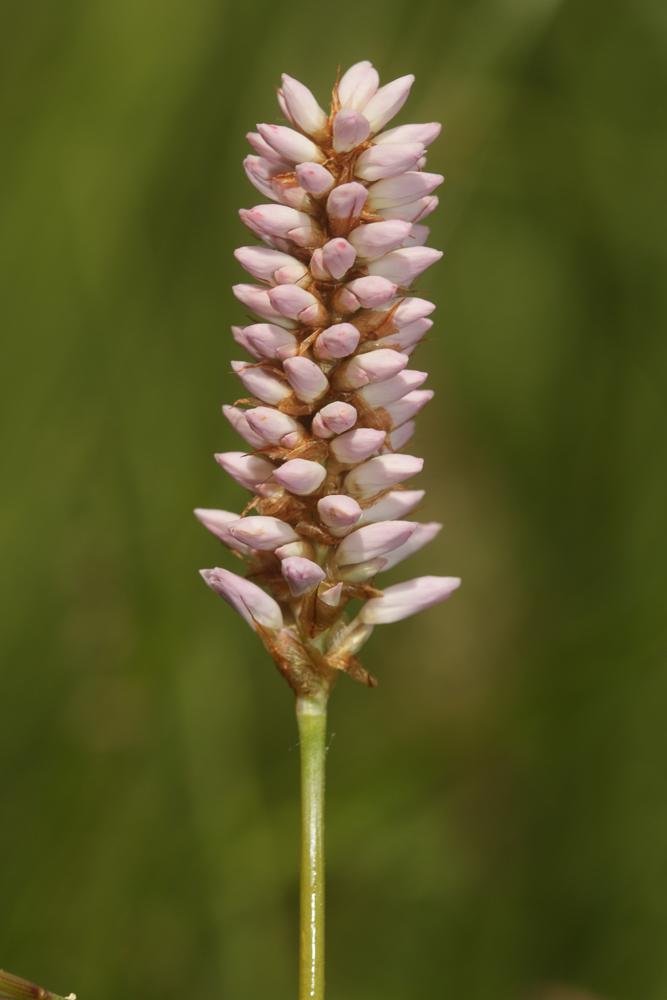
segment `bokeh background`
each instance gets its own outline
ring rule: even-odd
[[[325,100],[338,66],[371,57],[385,80],[415,70],[418,80],[401,120],[444,120],[445,130],[429,161],[447,177],[431,240],[447,257],[419,286],[438,303],[436,331],[418,355],[438,394],[421,419],[415,447],[427,456],[425,517],[446,522],[439,541],[411,562],[410,573],[461,574],[465,585],[449,604],[403,624],[377,629],[364,660],[382,682],[373,693],[342,679],[333,701],[329,763],[329,979],[331,1000],[576,1000],[664,1000],[667,995],[667,703],[664,522],[667,499],[664,438],[665,240],[659,210],[665,189],[667,18],[659,0],[500,0],[283,4],[222,0],[4,0],[0,35],[2,411],[0,761],[0,965],[84,1000],[293,997],[296,991],[297,751],[291,695],[243,623],[202,586],[195,570],[226,558],[189,513],[193,505],[238,507],[245,501],[211,460],[211,452],[237,446],[218,406],[235,395],[229,325],[243,316],[228,287],[242,276],[230,253],[247,238],[236,211],[258,201],[240,169],[248,127],[276,116],[274,92],[281,70],[303,79]]]

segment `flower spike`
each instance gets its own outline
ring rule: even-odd
[[[422,386],[428,374],[412,366],[410,357],[432,327],[433,303],[410,293],[411,284],[443,254],[427,245],[429,230],[422,222],[437,206],[442,175],[424,171],[426,148],[440,135],[439,123],[399,124],[392,122],[408,98],[415,77],[407,74],[382,86],[373,64],[362,60],[342,74],[333,90],[331,109],[324,109],[307,86],[285,73],[277,92],[283,124],[261,123],[247,135],[252,150],[243,163],[246,175],[265,202],[239,212],[242,220],[263,245],[241,246],[234,255],[249,277],[234,286],[234,295],[253,316],[231,332],[248,357],[230,364],[243,396],[222,411],[243,442],[242,449],[215,455],[222,468],[252,496],[241,513],[198,507],[196,517],[246,568],[247,578],[220,568],[200,571],[206,583],[240,613],[256,632],[297,695],[304,698],[328,691],[340,670],[371,687],[376,683],[355,658],[376,625],[398,621],[448,598],[459,585],[459,578],[428,576],[380,589],[376,577],[416,553],[437,535],[442,525],[408,520],[425,494],[406,482],[423,470],[422,458],[401,452],[415,432],[415,417],[434,394]],[[347,605],[362,600],[358,617],[348,620]]]

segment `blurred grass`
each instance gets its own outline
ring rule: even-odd
[[[3,365],[1,538],[3,557],[0,698],[2,779],[0,965],[81,997],[289,997],[295,990],[297,821],[295,733],[289,694],[242,623],[204,591],[194,570],[217,560],[218,551],[189,515],[193,505],[238,507],[243,499],[210,460],[210,452],[234,446],[218,405],[234,395],[228,325],[240,317],[228,287],[239,276],[230,251],[246,238],[235,212],[256,201],[239,167],[248,127],[275,116],[274,89],[282,69],[306,80],[324,100],[338,65],[372,57],[385,79],[413,70],[418,77],[407,120],[444,119],[446,129],[429,162],[448,176],[431,242],[447,250],[445,261],[421,286],[438,301],[436,332],[419,356],[438,394],[422,418],[416,447],[427,455],[425,517],[445,520],[442,538],[412,562],[411,572],[461,573],[466,585],[446,608],[375,633],[365,659],[383,683],[375,694],[341,682],[333,705],[329,827],[331,996],[355,1000],[431,997],[502,1000],[536,997],[551,984],[616,1000],[663,1000],[667,996],[666,903],[664,522],[667,476],[664,463],[665,245],[660,218],[667,138],[660,102],[666,83],[667,25],[662,5],[522,0],[409,4],[397,1],[284,8],[257,3],[6,0],[0,46]]]

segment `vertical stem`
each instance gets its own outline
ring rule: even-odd
[[[301,836],[300,939],[299,974],[299,1000],[324,1000],[325,986],[325,872],[324,827],[327,692],[317,697],[297,697],[297,718],[300,741],[301,779]]]

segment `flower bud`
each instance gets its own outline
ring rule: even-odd
[[[397,351],[407,351],[414,348],[428,331],[432,328],[433,322],[429,319],[423,318],[400,329],[395,333],[389,335],[376,341],[374,345],[378,348],[390,348]]]
[[[398,220],[391,220],[382,222],[365,224],[353,230],[349,235],[349,241],[359,257],[368,260],[374,259],[402,246],[411,233],[412,227],[410,222]]]
[[[461,582],[459,578],[426,576],[400,583],[385,589],[382,597],[374,598],[366,602],[359,616],[360,620],[365,624],[372,625],[396,622],[446,599],[460,586]]]
[[[247,338],[244,327],[233,325],[231,329],[234,341],[256,359],[261,359],[262,355],[258,353],[256,349],[251,345]]]
[[[264,407],[260,406],[246,411],[245,416],[248,425],[260,440],[260,447],[264,447],[268,443],[277,445],[282,444],[283,439],[287,436],[295,434],[298,440],[304,436],[304,429],[300,422],[272,407]]]
[[[425,146],[430,145],[440,134],[442,126],[436,122],[421,124],[408,124],[396,127],[381,133],[374,140],[376,145],[400,143],[418,142]]]
[[[364,151],[358,158],[355,165],[355,175],[368,182],[372,182],[393,177],[415,168],[423,152],[423,146],[419,143],[408,143],[399,145],[374,146]]]
[[[299,496],[310,495],[318,490],[326,477],[326,470],[324,466],[317,462],[301,459],[291,459],[275,470],[273,478],[290,492]]]
[[[243,329],[243,334],[247,343],[247,347],[256,357],[274,360],[282,360],[287,357],[295,355],[298,350],[298,342],[295,336],[281,326],[267,323],[251,324]]]
[[[313,550],[312,545],[308,542],[301,539],[300,540],[285,544],[276,549],[274,553],[280,560],[291,557],[313,558]]]
[[[295,164],[305,162],[320,162],[324,161],[324,155],[319,147],[304,135],[286,126],[267,124],[258,124],[257,129],[262,138],[284,159]]]
[[[347,475],[345,481],[345,488],[351,495],[366,498],[370,497],[394,486],[417,474],[422,470],[424,462],[422,458],[401,454],[388,454],[372,458],[352,470]]]
[[[326,578],[326,574],[318,564],[309,559],[297,556],[289,556],[281,561],[281,572],[288,585],[292,596],[299,597],[313,590]]]
[[[359,520],[362,515],[362,508],[352,497],[345,495],[330,495],[319,499],[317,506],[319,516],[323,524],[335,533],[350,530]]]
[[[286,359],[283,364],[284,371],[291,386],[298,398],[305,402],[310,403],[314,402],[326,393],[329,387],[329,382],[319,366],[305,357],[298,356],[293,358]]]
[[[423,247],[426,243],[430,235],[430,228],[424,225],[412,223],[409,234],[406,237],[402,245],[404,247],[418,246]]]
[[[328,196],[326,208],[331,228],[335,235],[345,235],[357,224],[361,216],[368,197],[368,191],[363,185],[356,182],[350,182],[335,187]]]
[[[401,300],[394,312],[392,318],[394,323],[397,328],[402,328],[422,318],[431,314],[435,309],[435,305],[428,300],[419,297],[411,296]]]
[[[224,415],[237,433],[253,448],[263,448],[266,442],[253,430],[248,421],[246,413],[236,407],[225,404],[222,408]]]
[[[215,454],[215,459],[222,468],[239,484],[252,492],[259,492],[261,488],[274,472],[274,465],[262,456],[250,455],[244,452],[226,452]]]
[[[431,214],[438,207],[439,201],[437,196],[431,195],[403,204],[386,208],[375,209],[375,214],[384,219],[399,219],[415,223]]]
[[[299,540],[299,537],[289,524],[275,517],[257,515],[240,518],[229,526],[229,531],[232,536],[250,547],[262,551],[273,551],[278,547]]]
[[[200,570],[202,577],[209,587],[213,590],[237,611],[254,630],[258,626],[270,630],[277,630],[283,628],[283,617],[280,607],[276,601],[255,584],[226,570],[219,568]]]
[[[443,175],[419,171],[411,171],[397,176],[381,180],[371,186],[368,191],[369,206],[373,211],[411,202],[426,195],[430,195],[444,180]]]
[[[408,521],[384,521],[362,527],[347,535],[338,547],[336,553],[336,561],[341,566],[368,561],[382,556],[406,542],[417,528],[416,523]]]
[[[351,313],[356,311],[360,308],[377,308],[388,303],[396,294],[398,286],[382,276],[369,275],[354,279],[339,290],[334,297],[334,307],[339,308],[342,312]]]
[[[335,386],[340,389],[349,391],[373,383],[388,379],[399,373],[406,367],[408,359],[403,353],[388,349],[379,349],[363,354],[357,355],[340,365],[336,371],[335,378]]]
[[[311,428],[314,435],[322,439],[328,439],[336,435],[341,434],[353,427],[357,420],[357,412],[354,406],[341,401],[328,404],[318,411],[313,418]]]
[[[387,404],[384,408],[391,420],[392,428],[398,427],[415,416],[433,397],[434,393],[432,390],[416,390],[406,394],[395,402]]]
[[[294,324],[287,323],[282,316],[272,305],[268,295],[268,290],[256,285],[241,283],[233,286],[232,290],[236,298],[250,310],[263,318],[273,322],[278,321],[280,325],[289,326]]]
[[[367,139],[370,133],[370,125],[367,119],[358,111],[344,108],[336,114],[333,123],[333,147],[336,152],[347,152],[353,150]]]
[[[349,356],[355,351],[359,343],[360,337],[359,329],[349,323],[340,323],[329,327],[321,332],[316,340],[313,350],[316,357],[320,360],[326,361],[335,360]]]
[[[318,136],[327,128],[327,116],[325,112],[319,105],[311,91],[302,83],[286,74],[282,74],[282,86],[279,92],[283,100],[287,115],[298,127],[308,134]]]
[[[373,383],[358,390],[359,394],[370,407],[384,406],[397,400],[421,386],[428,376],[428,373],[419,371],[406,369],[389,379],[377,383]]]
[[[313,280],[319,282],[330,282],[331,276],[324,265],[323,258],[322,248],[318,246],[312,253],[309,266],[310,274]]]
[[[290,169],[290,164],[275,151],[262,137],[258,132],[252,131],[246,132],[246,138],[253,152],[254,157],[261,162],[262,172],[266,176],[284,171]]]
[[[327,321],[328,315],[327,311],[320,300],[310,292],[298,285],[290,284],[280,284],[268,290],[268,296],[272,306],[280,315],[297,320],[304,325],[318,326]]]
[[[251,555],[253,550],[236,539],[229,533],[229,525],[238,521],[238,514],[223,510],[196,508],[194,513],[198,521],[220,540],[231,549],[245,556]]]
[[[263,195],[274,201],[280,200],[278,195],[273,185],[273,178],[276,171],[276,167],[275,163],[263,157],[259,156],[248,155],[243,162],[243,166],[247,177],[251,184]],[[285,164],[286,169],[289,166]]]
[[[372,132],[378,132],[392,118],[400,111],[408,97],[414,80],[414,75],[410,74],[399,78],[380,88],[364,106],[363,111],[370,124]]]
[[[380,275],[400,286],[409,286],[412,281],[443,256],[442,252],[428,247],[417,246],[398,249],[372,262],[368,266],[369,274]]]
[[[310,215],[285,205],[260,205],[248,210],[241,210],[240,215],[243,221],[262,237],[277,237],[291,240],[299,246],[307,247],[320,245],[324,240],[322,232]]]
[[[271,164],[272,170],[274,173],[287,171],[291,168],[289,162],[279,155],[273,147],[267,143],[258,132],[250,132],[246,134],[246,138],[256,154],[264,160]]]
[[[321,249],[323,267],[333,279],[340,280],[355,263],[357,252],[352,244],[341,236],[327,242]]]
[[[353,465],[363,461],[379,451],[384,444],[386,435],[384,431],[371,428],[355,428],[335,438],[332,442],[330,448],[332,454],[337,461],[345,465]]]
[[[307,192],[315,197],[320,197],[329,192],[335,183],[335,179],[331,173],[321,165],[316,163],[302,163],[296,166],[296,177],[301,187]]]
[[[328,606],[334,608],[338,607],[342,596],[343,584],[340,582],[332,587],[321,587],[318,592],[318,599]]]
[[[409,441],[413,436],[416,429],[416,425],[414,421],[410,420],[401,425],[399,428],[391,432],[387,437],[387,451],[400,451]]]
[[[257,279],[276,284],[275,272],[280,272],[282,283],[296,283],[305,277],[308,273],[308,268],[300,261],[289,255],[267,247],[252,246],[239,248],[234,251],[234,256],[244,268],[248,272]]]
[[[338,96],[341,107],[362,110],[378,90],[379,78],[378,73],[369,61],[362,61],[352,66],[341,78],[338,85]]]
[[[432,521],[431,523],[417,524],[415,532],[401,545],[385,556],[385,564],[382,571],[387,571],[421,549],[436,537],[442,528],[441,524]]]
[[[425,496],[425,490],[397,490],[388,492],[373,504],[364,508],[359,522],[360,526],[365,524],[374,523],[378,521],[402,519],[412,512]]]
[[[290,389],[285,383],[261,367],[257,367],[238,361],[231,361],[232,369],[239,377],[245,389],[252,396],[266,403],[275,406],[290,396]]]

